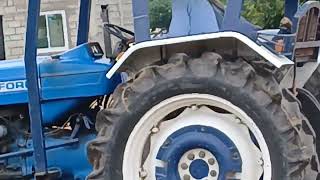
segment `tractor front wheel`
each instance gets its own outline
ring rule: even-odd
[[[241,60],[231,61],[223,60],[219,55],[210,52],[203,54],[200,58],[192,59],[184,54],[177,54],[170,58],[169,63],[165,65],[148,67],[139,72],[134,79],[118,87],[109,103],[108,108],[100,112],[97,117],[96,127],[99,133],[97,139],[91,142],[88,147],[89,159],[95,169],[87,179],[128,180],[192,180],[200,179],[217,180],[232,179],[255,180],[315,180],[317,176],[317,156],[315,150],[315,137],[308,121],[301,113],[296,99],[289,91],[281,90],[278,84],[270,74],[259,75],[251,65]]]

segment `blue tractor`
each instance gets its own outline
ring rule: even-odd
[[[61,54],[45,57],[37,57],[37,30],[40,7],[40,0],[29,0],[28,19],[24,60],[0,61],[0,179],[77,179],[136,180],[219,180],[231,179],[254,180],[315,180],[320,178],[316,135],[320,133],[318,118],[320,114],[320,72],[317,68],[320,61],[320,3],[312,0],[301,5],[298,0],[285,0],[285,15],[279,29],[264,30],[252,24],[241,16],[244,0],[230,0],[224,5],[218,0],[172,0],[172,18],[170,26],[163,34],[150,35],[148,0],[132,0],[134,24],[134,32],[112,24],[104,24],[105,31],[120,39],[111,55],[105,59],[99,43],[88,43],[90,0],[81,0],[80,7],[77,47]]]

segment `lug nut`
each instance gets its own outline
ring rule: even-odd
[[[263,166],[264,164],[264,162],[262,158],[261,157],[258,161],[259,165]]]
[[[190,154],[189,153],[187,157],[190,161],[194,160],[195,156],[195,155],[191,153]]]
[[[160,131],[158,127],[153,127],[151,130],[152,133],[155,134],[159,132]]]
[[[239,155],[236,151],[232,156],[232,157],[234,160],[238,160],[239,159]]]
[[[188,169],[188,165],[186,163],[182,163],[181,166],[182,169],[184,170]]]
[[[183,180],[190,180],[190,176],[188,175],[184,175],[183,178]]]
[[[211,172],[210,170],[210,174],[212,177],[216,177],[217,176],[217,172],[215,170],[212,170]]]
[[[215,164],[215,160],[212,158],[211,157],[208,161],[208,162],[210,165],[214,165]]]
[[[202,158],[206,157],[205,156],[205,152],[201,151],[199,153],[199,157]]]

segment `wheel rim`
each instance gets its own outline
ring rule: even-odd
[[[172,177],[176,179],[188,180],[197,179],[207,179],[244,178],[250,180],[256,180],[263,176],[264,180],[271,179],[271,163],[269,151],[263,135],[252,119],[243,111],[239,108],[226,100],[212,95],[204,94],[185,94],[172,97],[163,101],[149,110],[140,120],[131,133],[127,142],[123,159],[123,180],[138,179],[149,179],[151,180]],[[189,152],[204,152],[209,159],[199,157],[192,160],[187,161],[186,157]],[[216,164],[212,165],[212,158]],[[202,143],[195,145],[197,141]],[[168,144],[168,140],[173,142]]]

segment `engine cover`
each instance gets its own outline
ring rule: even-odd
[[[110,94],[121,81],[120,75],[115,75],[112,79],[107,79],[105,75],[114,64],[108,59],[101,57],[102,51],[98,43],[90,43],[88,44],[83,44],[60,55],[49,57],[37,57],[39,83],[42,103],[43,118],[44,124],[51,124],[60,116],[64,114],[68,111],[87,101],[91,100],[93,97]],[[28,102],[26,77],[23,58],[16,60],[0,61],[0,105],[6,105],[23,104]]]

